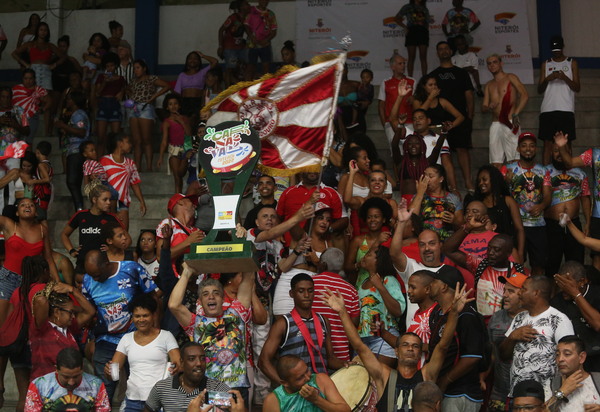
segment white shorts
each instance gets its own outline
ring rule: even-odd
[[[515,135],[510,128],[499,122],[492,122],[489,131],[489,157],[490,163],[503,163],[505,158],[507,162],[518,159],[517,144],[518,146],[518,137],[520,133],[520,129]]]
[[[395,133],[392,126],[390,122],[386,122],[384,126],[384,129],[388,143],[391,149],[391,146]],[[414,128],[413,130],[412,123],[410,124],[405,124],[405,127],[406,131],[405,136],[407,136],[414,133]],[[402,147],[404,142],[402,139],[399,143],[399,149],[401,154],[403,155],[403,147]]]

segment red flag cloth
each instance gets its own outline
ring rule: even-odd
[[[214,99],[203,111],[211,107],[217,111],[209,120],[208,124],[215,124],[227,120],[239,120],[248,119],[252,127],[259,133],[262,147],[261,151],[260,166],[263,170],[276,169],[271,171],[278,176],[294,174],[304,171],[319,171],[323,156],[328,156],[332,135],[332,120],[335,113],[337,97],[346,54],[341,54],[333,59],[301,69],[286,66],[274,75],[268,75],[253,83],[244,83],[233,86]]]

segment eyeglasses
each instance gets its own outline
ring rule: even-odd
[[[66,312],[70,314],[70,316],[74,317],[76,314],[74,310],[70,310],[59,307],[55,307],[59,310],[63,312]]]
[[[534,411],[542,407],[543,404],[539,404],[535,405],[518,405],[520,406],[514,405],[512,409],[514,411]]]

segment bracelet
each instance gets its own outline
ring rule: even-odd
[[[298,256],[302,253],[300,252],[299,252],[295,249],[293,249],[293,253]]]
[[[77,251],[76,250],[75,248],[74,248],[72,248],[69,252],[70,255],[74,254],[72,253]]]
[[[574,297],[573,301],[575,302],[577,298],[582,296],[582,293],[581,292],[579,293]]]

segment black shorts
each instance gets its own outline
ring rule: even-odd
[[[600,239],[600,218],[592,217],[590,223],[590,229],[589,236],[595,239]],[[595,256],[600,255],[600,252],[591,251],[591,256]]]
[[[545,112],[539,115],[539,131],[538,138],[544,141],[553,141],[553,137],[556,132],[561,131],[565,134],[568,134],[568,141],[576,140],[575,116],[573,112],[557,111]]]
[[[422,26],[418,25],[409,27],[406,34],[405,43],[405,47],[412,46],[417,46],[422,45],[429,46],[429,28]]]
[[[458,148],[464,148],[468,149],[472,148],[472,120],[465,116],[465,120],[460,125],[455,128],[451,129],[448,133],[447,139],[451,150],[455,150]]]
[[[181,113],[189,117],[195,116],[199,116],[200,109],[203,107],[203,97],[183,97],[182,102]]]
[[[525,227],[526,245],[526,252],[528,257],[529,263],[531,267],[538,267],[545,268],[547,259],[547,232],[545,226],[541,226],[537,227]]]

